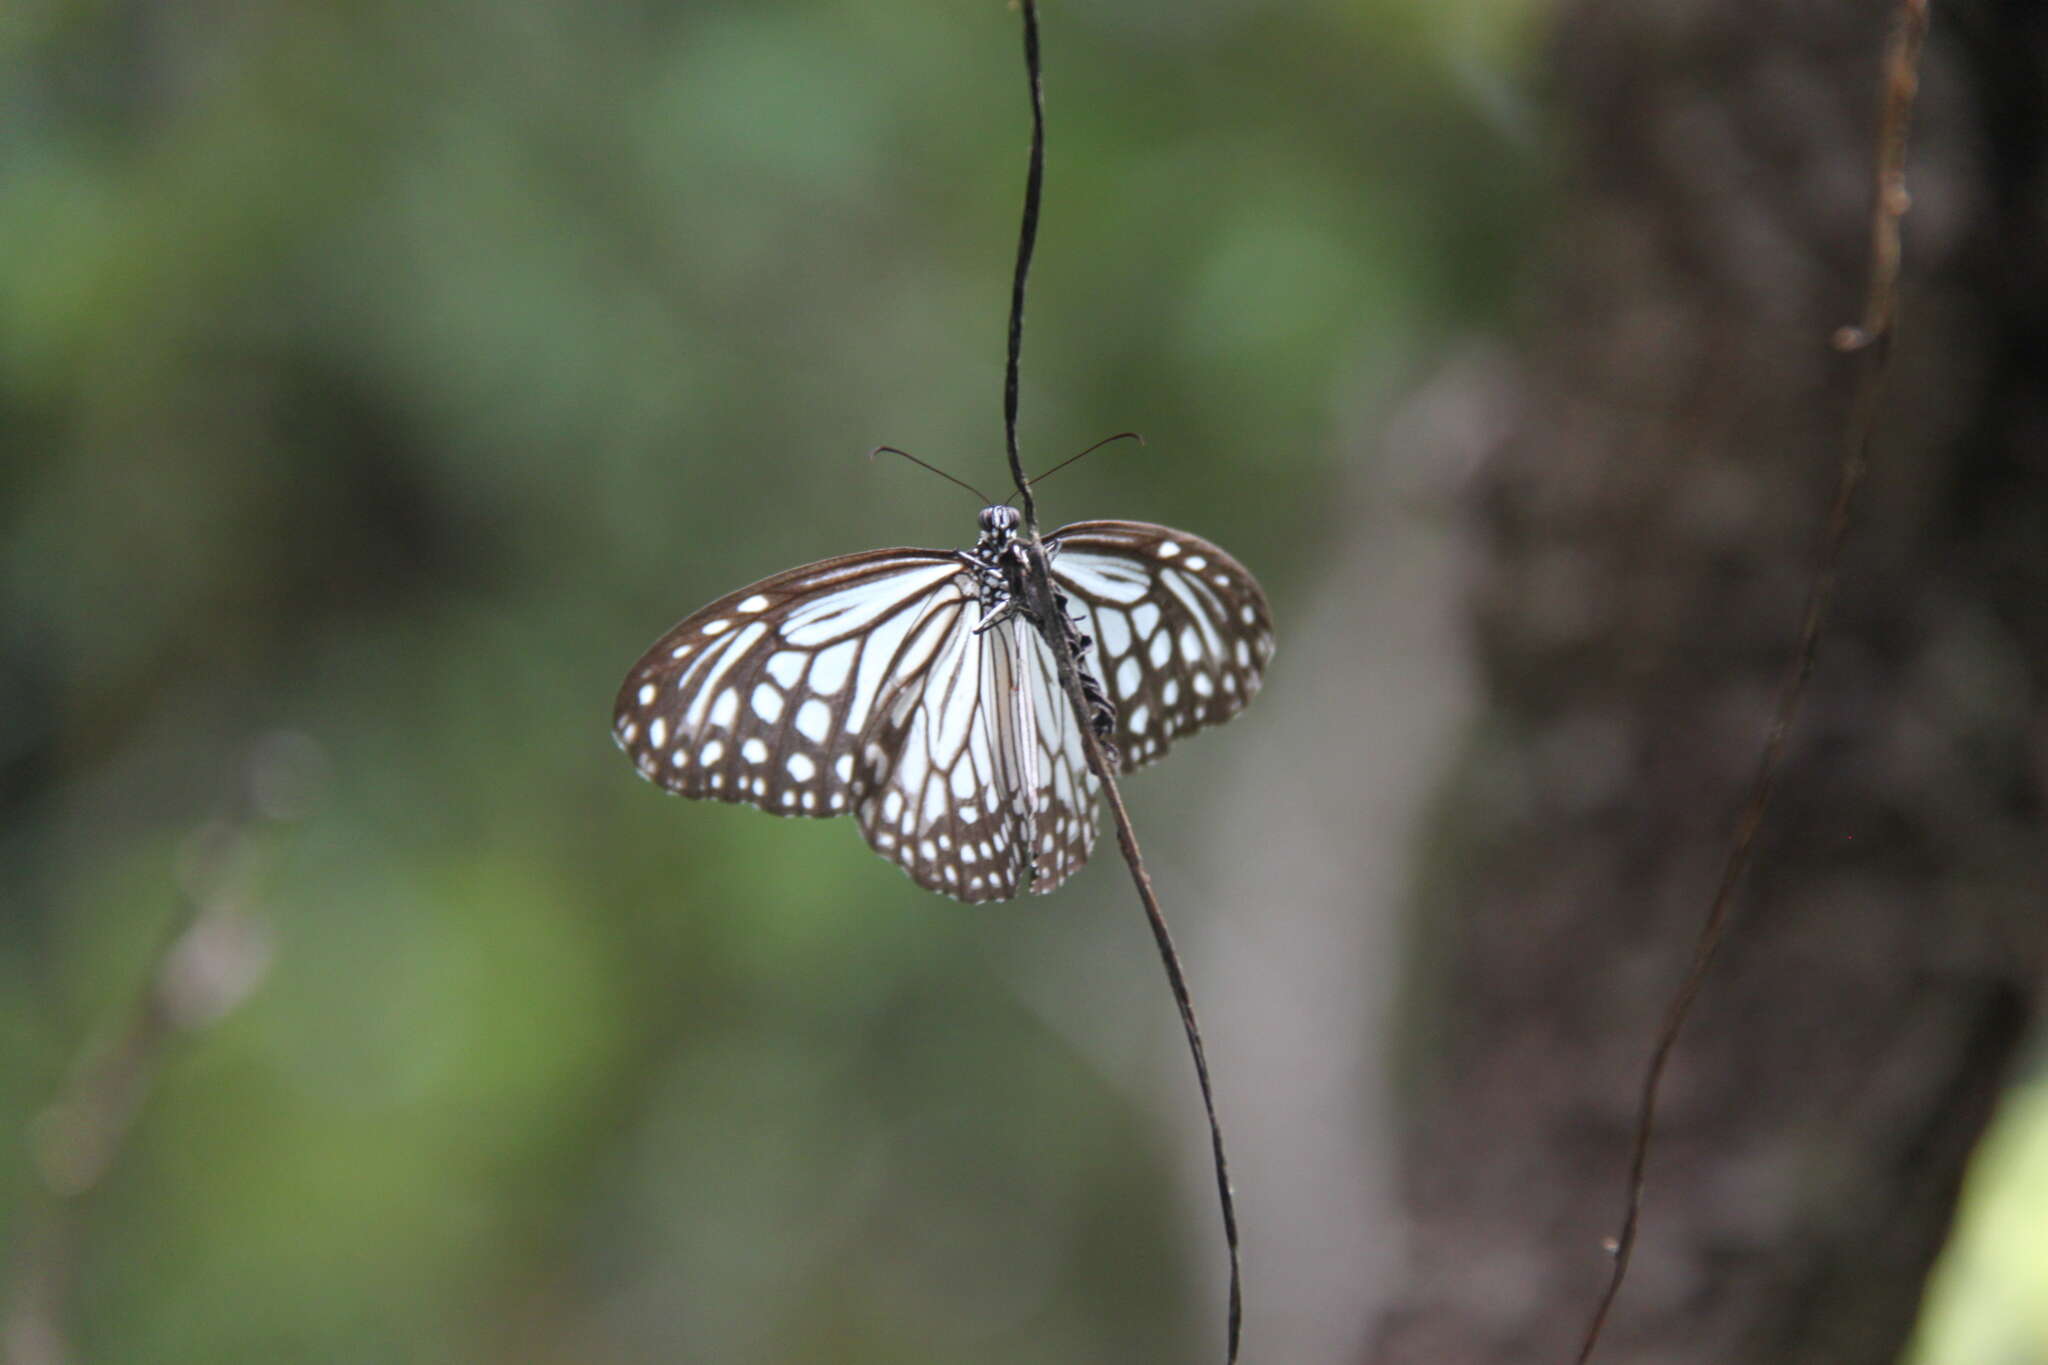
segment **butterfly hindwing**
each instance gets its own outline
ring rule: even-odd
[[[1250,573],[1221,549],[1197,536],[1157,525],[1126,521],[1092,521],[1072,524],[1045,538],[1055,550],[1050,569],[1083,629],[1095,641],[1087,662],[1117,708],[1115,740],[1126,773],[1160,758],[1179,736],[1230,719],[1256,695],[1274,648],[1270,612],[1263,592]]]
[[[856,771],[860,795],[855,813],[864,837],[877,852],[901,866],[918,885],[969,902],[1008,899],[1018,892],[1027,872],[1031,783],[1018,758],[1021,751],[1016,698],[1020,672],[1013,621],[977,634],[978,613],[971,610],[954,614],[932,645],[932,663],[917,675],[906,674],[883,701],[863,741]]]
[[[1030,666],[1026,669],[1033,732],[1024,748],[1035,768],[1035,798],[1032,811],[1033,892],[1046,893],[1058,887],[1087,861],[1097,834],[1100,781],[1088,767],[1081,735],[1081,723],[1060,687],[1051,648],[1035,629],[1020,622],[1018,629]]]

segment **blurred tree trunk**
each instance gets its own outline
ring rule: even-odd
[[[1561,229],[1507,389],[1518,420],[1477,478],[1476,641],[1491,713],[1444,845],[1452,850],[1422,912],[1408,1062],[1414,1108],[1400,1178],[1407,1253],[1369,1357],[1384,1362],[1568,1361],[1607,1272],[1641,1069],[1708,902],[1793,644],[1838,458],[1849,371],[1827,339],[1860,311],[1879,60],[1892,0],[1578,0],[1560,14],[1554,90],[1566,114]],[[2044,768],[2048,739],[2048,9],[2031,0],[1936,4],[1912,151],[1903,320],[1888,403],[1833,622],[1729,941],[1668,1074],[1641,1244],[1601,1358],[1614,1361],[1893,1362],[1951,1220],[1959,1179],[2041,999],[2044,935]]]

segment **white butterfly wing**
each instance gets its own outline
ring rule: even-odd
[[[957,553],[894,548],[840,557],[786,571],[729,594],[686,618],[655,643],[629,671],[614,704],[613,736],[646,778],[680,795],[749,804],[783,815],[831,816],[849,811],[861,795],[860,742],[886,702],[929,666],[949,627],[975,614],[976,579]]]
[[[1033,893],[1045,893],[1057,888],[1088,860],[1097,834],[1100,781],[1088,767],[1082,740],[1082,724],[1058,683],[1053,651],[1035,629],[1019,620],[1020,648],[1026,653],[1031,725],[1021,741],[1024,752],[1036,768],[1035,799],[1032,812]]]
[[[1257,580],[1228,554],[1200,537],[1162,526],[1128,521],[1094,521],[1073,524],[1046,537],[1055,550],[1050,571],[1093,644],[1087,663],[1117,708],[1115,739],[1123,772],[1131,772],[1161,757],[1180,736],[1230,719],[1257,694],[1274,647],[1270,610]]]

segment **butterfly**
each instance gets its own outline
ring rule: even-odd
[[[776,574],[718,599],[670,628],[630,669],[616,698],[612,735],[643,776],[674,794],[752,805],[779,815],[829,817],[851,812],[868,844],[924,888],[972,903],[1054,890],[1086,862],[1096,837],[1099,782],[1087,764],[1081,727],[1091,727],[1123,774],[1159,759],[1180,736],[1231,718],[1257,693],[1274,646],[1268,602],[1253,575],[1212,543],[1176,529],[1118,519],[1074,523],[1042,538],[1059,621],[1034,620],[1022,575],[1030,571],[1020,512],[1002,504],[983,508],[976,545],[966,550],[886,548],[831,558]],[[1049,631],[1061,632],[1075,652],[1089,715],[1078,715],[1059,681]]]

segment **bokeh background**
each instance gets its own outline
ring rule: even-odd
[[[1110,856],[1053,899],[974,911],[919,893],[840,823],[669,801],[634,776],[606,734],[613,689],[641,647],[700,602],[783,566],[874,545],[967,543],[973,500],[870,447],[895,442],[987,488],[1000,484],[1002,334],[1027,129],[1015,14],[999,4],[468,0],[307,5],[14,0],[0,20],[0,1152],[8,1362],[1145,1362],[1209,1358],[1220,1321],[1220,1243],[1193,1080],[1144,924]],[[1051,4],[1045,16],[1051,155],[1025,351],[1024,440],[1038,466],[1124,428],[1145,433],[1062,474],[1041,496],[1046,517],[1154,519],[1213,537],[1262,575],[1282,647],[1258,706],[1128,787],[1205,1016],[1247,1226],[1251,1359],[1358,1360],[1403,1257],[1396,1137],[1409,1099],[1390,1042],[1423,1009],[1405,918],[1455,893],[1443,829],[1484,779],[1487,682],[1470,621],[1470,492],[1502,409],[1476,400],[1530,320],[1574,194],[1568,15],[1532,0]],[[2048,1171],[2048,1094],[2021,1069],[1919,1348],[1925,1361],[2048,1362]],[[1851,219],[1863,206],[1855,157],[1831,170]],[[1655,1012],[1644,1011],[1614,1045],[1639,1061]],[[1883,7],[1860,8],[1870,72]]]

